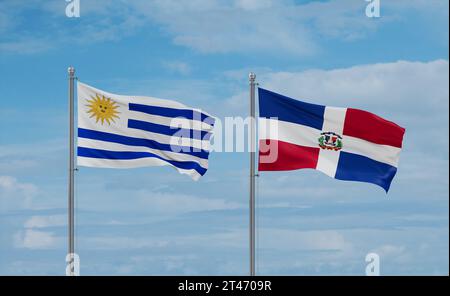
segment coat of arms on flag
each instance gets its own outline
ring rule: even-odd
[[[339,135],[333,132],[322,132],[320,138],[318,139],[319,145],[320,148],[325,149],[333,150],[337,151],[342,149],[342,137]]]

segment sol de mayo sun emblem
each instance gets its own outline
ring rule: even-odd
[[[89,109],[87,112],[91,114],[90,118],[96,116],[96,124],[100,121],[103,126],[105,120],[110,126],[111,122],[115,122],[114,118],[119,118],[118,114],[121,113],[116,110],[119,107],[116,102],[107,97],[96,94],[96,97],[91,96],[92,100],[86,100],[90,104],[86,105]]]
[[[322,132],[321,135],[318,140],[319,144],[319,147],[323,149],[330,150],[338,151],[342,149],[343,145],[342,140],[342,136],[339,135],[333,132]]]

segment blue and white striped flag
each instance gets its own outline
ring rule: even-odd
[[[116,95],[95,88],[79,82],[77,86],[78,94],[78,133],[77,164],[81,166],[111,168],[130,168],[146,166],[159,166],[168,165],[173,167],[183,174],[187,174],[195,180],[206,173],[208,166],[208,161],[214,118],[206,113],[197,109],[190,108],[178,102],[148,97]]]

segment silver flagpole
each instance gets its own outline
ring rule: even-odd
[[[256,253],[255,244],[256,240],[255,239],[255,87],[256,83],[255,82],[256,76],[253,72],[249,74],[250,92],[250,112],[251,116],[250,125],[250,197],[249,201],[250,211],[250,229],[249,233],[250,239],[249,238],[250,246],[250,275],[253,276],[255,275],[255,251]]]
[[[74,266],[74,255],[75,251],[74,236],[74,173],[75,169],[74,164],[74,89],[75,71],[74,67],[68,67],[69,81],[69,168],[68,191],[68,250],[70,261],[68,262],[70,267],[69,275],[75,275]]]

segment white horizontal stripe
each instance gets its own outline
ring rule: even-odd
[[[377,144],[361,139],[353,137],[347,136],[343,136],[343,146],[342,151],[357,154],[368,157],[374,160],[388,164],[392,166],[396,167],[398,166],[399,156],[401,149],[393,146]]]
[[[259,122],[258,131],[260,140],[269,139],[277,140],[308,147],[318,147],[318,141],[321,131],[307,126],[273,119],[263,118],[259,118]],[[398,167],[399,155],[402,149],[393,146],[376,144],[365,140],[353,137],[342,135],[343,139],[343,147],[341,151],[365,156],[374,160],[388,164],[395,167]],[[328,175],[334,177],[339,157],[339,152],[335,151],[321,150],[319,156],[319,161],[317,169],[322,171]],[[332,130],[323,130],[339,133],[339,127],[338,122],[330,122],[329,126]],[[344,107],[343,110],[331,110],[343,112],[337,112],[344,116]],[[334,116],[342,119],[346,118],[343,116]],[[324,128],[328,127],[327,126],[325,117]]]
[[[190,170],[180,169],[162,160],[155,158],[148,158],[125,160],[105,159],[91,158],[87,157],[83,157],[77,156],[77,165],[82,166],[90,167],[113,168],[133,168],[151,166],[170,166],[176,169],[179,173],[189,175],[192,179],[197,181],[201,176],[196,170],[192,169]]]
[[[148,114],[142,112],[134,111],[130,110],[129,116],[131,120],[132,119],[144,121],[176,128],[184,128],[204,131],[209,133],[213,128],[209,123],[201,122],[196,120],[192,120],[185,118],[177,118]]]
[[[268,139],[277,140],[286,142],[302,146],[311,147],[318,147],[318,139],[320,136],[320,130],[315,129],[307,126],[302,125],[274,119],[264,118],[259,118],[259,125],[258,129],[259,133],[259,140]]]
[[[148,147],[132,146],[109,142],[102,141],[83,138],[78,138],[78,146],[83,147],[97,149],[112,151],[119,151],[142,152],[148,152],[157,155],[166,159],[177,161],[191,161],[199,163],[203,168],[208,169],[208,160],[184,153],[180,153],[149,148]]]

